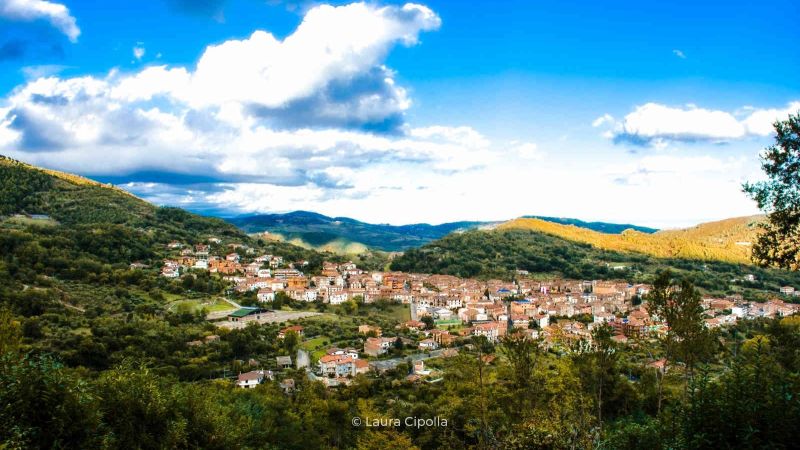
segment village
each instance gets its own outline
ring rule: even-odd
[[[342,263],[324,262],[319,275],[305,275],[306,261],[288,262],[278,255],[257,255],[254,249],[238,244],[231,244],[213,254],[211,246],[220,245],[220,240],[211,238],[208,243],[189,246],[174,242],[167,247],[177,255],[164,261],[161,276],[176,278],[194,269],[219,274],[238,293],[254,292],[259,305],[239,308],[222,316],[218,326],[234,328],[253,323],[293,322],[320,313],[300,311],[275,311],[270,308],[279,292],[296,302],[308,304],[342,305],[348,301],[367,305],[381,300],[408,306],[409,320],[398,323],[392,331],[364,323],[357,327],[363,345],[359,348],[329,347],[314,361],[301,349],[293,362],[291,356],[277,356],[276,367],[305,369],[309,375],[331,387],[348,383],[358,374],[386,372],[404,362],[410,365],[409,381],[436,381],[436,371],[426,369],[425,359],[452,356],[474,336],[482,336],[491,344],[511,333],[526,334],[548,348],[565,349],[581,341],[591,341],[592,329],[606,323],[613,329],[613,341],[622,345],[666,333],[665,324],[649,313],[643,299],[652,286],[621,281],[552,279],[546,280],[535,279],[520,269],[513,281],[465,279],[456,276],[362,270],[351,262]],[[738,320],[787,316],[800,312],[800,305],[786,302],[778,297],[798,295],[793,288],[786,286],[772,299],[763,303],[746,301],[738,294],[723,298],[703,297],[702,304],[706,314],[706,326],[712,328],[733,324]],[[255,370],[238,375],[237,385],[243,388],[252,387],[274,376],[272,370]],[[293,332],[300,341],[306,338],[303,325],[296,324],[280,330],[278,340]],[[391,349],[398,347],[415,350],[400,357]],[[288,391],[291,378],[281,384]]]

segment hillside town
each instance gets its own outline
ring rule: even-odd
[[[211,238],[207,243],[188,246],[174,241],[167,247],[177,256],[164,262],[160,275],[169,278],[176,278],[195,269],[218,274],[238,293],[254,292],[260,307],[242,307],[228,314],[227,321],[239,323],[260,322],[268,317],[271,304],[279,292],[296,302],[319,303],[335,306],[350,302],[369,304],[380,300],[409,305],[411,320],[397,325],[391,336],[384,336],[380,328],[367,324],[359,326],[358,331],[363,337],[363,348],[328,348],[315,364],[302,364],[330,386],[345,384],[355,375],[393,367],[401,361],[381,362],[399,340],[405,348],[415,348],[420,355],[463,345],[470,336],[484,336],[489,343],[496,343],[508,333],[522,333],[539,340],[547,347],[567,348],[581,341],[590,341],[592,330],[600,324],[608,324],[613,330],[613,340],[620,344],[665,333],[666,327],[659,318],[650,314],[643,299],[652,287],[646,284],[630,284],[624,281],[555,279],[539,280],[520,270],[513,281],[467,279],[446,275],[361,270],[355,263],[324,262],[318,276],[304,273],[307,261],[290,262],[278,255],[257,255],[253,248],[238,244],[212,250],[221,240]],[[702,303],[706,316],[706,327],[713,328],[728,325],[744,319],[782,317],[800,312],[800,304],[789,303],[778,297],[797,295],[792,287],[784,287],[770,300],[762,303],[746,301],[739,294],[722,298],[704,297]],[[256,379],[272,376],[271,372],[255,371],[242,374],[239,381],[241,387],[251,387]],[[423,358],[414,361],[410,381],[432,374],[424,368]],[[303,338],[303,326],[295,325],[280,331],[279,340],[291,332]],[[293,366],[289,359],[278,365]]]

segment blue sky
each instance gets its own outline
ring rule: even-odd
[[[256,0],[174,0],[95,2],[84,1],[0,0],[0,153],[43,166],[76,172],[114,183],[156,203],[177,205],[201,212],[227,215],[305,209],[377,222],[400,223],[506,219],[530,213],[673,227],[757,212],[739,189],[741,182],[759,177],[758,152],[771,141],[770,122],[800,111],[800,58],[797,2],[634,2],[526,2],[322,3]]]

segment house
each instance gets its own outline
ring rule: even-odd
[[[356,359],[354,363],[355,369],[356,374],[360,374],[369,372],[370,368],[368,361],[360,359]]]
[[[486,323],[480,323],[476,325],[472,328],[472,336],[484,336],[491,342],[496,342],[498,338],[499,334],[499,327],[497,323],[493,322]]]
[[[439,345],[437,342],[430,338],[422,340],[418,343],[418,347],[420,350],[427,351],[438,349]]]
[[[795,288],[790,286],[784,286],[780,288],[780,293],[786,295],[790,295],[794,294],[795,290]]]
[[[366,339],[364,346],[364,353],[365,353],[371,356],[378,356],[383,354],[387,352],[390,347],[394,344],[395,340],[394,338],[378,338],[380,337],[373,338],[371,337]]]
[[[259,320],[268,312],[260,308],[250,307],[243,307],[227,315],[229,321],[234,322],[246,322]]]
[[[441,346],[445,346],[452,345],[456,338],[456,336],[450,334],[448,330],[433,329],[430,334],[431,338]]]
[[[525,315],[512,315],[511,318],[513,328],[518,329],[527,329],[530,324],[530,318]]]
[[[299,325],[295,325],[295,326],[286,327],[279,332],[277,336],[280,339],[284,339],[287,333],[290,332],[294,332],[300,337],[302,337],[304,328],[303,327]]]
[[[417,332],[426,328],[426,323],[421,321],[415,320],[411,320],[401,324],[396,328],[405,329],[412,332]]]
[[[268,373],[263,370],[257,370],[239,374],[238,376],[236,384],[237,387],[246,389],[253,388],[262,383],[264,379],[268,377]]]
[[[291,356],[279,356],[277,357],[276,358],[276,362],[278,367],[283,369],[287,369],[292,367],[292,361]]]
[[[452,317],[452,313],[453,312],[448,309],[444,308],[436,308],[433,312],[433,317],[439,320],[441,320],[446,321],[451,319]]]
[[[274,291],[270,288],[264,288],[259,290],[257,294],[257,298],[259,302],[270,302],[274,301],[275,295]]]
[[[549,315],[547,314],[533,314],[532,319],[540,329],[541,329],[545,328],[549,326]]]
[[[320,374],[330,377],[341,377],[354,376],[360,373],[365,373],[369,370],[369,366],[368,362],[360,359],[354,358],[350,355],[327,355],[323,356],[318,360]]]
[[[326,353],[328,355],[349,355],[355,359],[359,359],[359,354],[357,350],[353,348],[348,348],[342,349],[333,347],[327,350]]]

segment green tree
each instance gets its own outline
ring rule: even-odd
[[[342,308],[345,313],[349,315],[355,314],[358,310],[358,304],[354,299],[350,299],[342,303]]]
[[[76,376],[51,357],[43,356],[20,356],[10,353],[0,355],[0,437],[0,448],[97,448],[100,443],[100,416],[98,412],[98,401],[87,382]]]
[[[800,267],[800,114],[794,114],[784,121],[779,121],[774,124],[776,135],[774,144],[764,150],[761,156],[761,167],[769,180],[753,183],[744,183],[743,190],[757,202],[759,208],[767,213],[767,222],[762,225],[762,231],[753,247],[752,259],[760,265],[771,265],[797,271]]]
[[[0,355],[9,352],[16,351],[21,340],[21,329],[19,321],[16,320],[11,312],[8,308],[2,307],[0,310]]]
[[[283,347],[291,356],[295,352],[300,342],[300,339],[298,333],[290,329],[284,336],[283,343]]]
[[[513,406],[508,413],[521,420],[533,407],[538,397],[537,391],[540,384],[535,378],[537,365],[542,355],[541,341],[532,339],[526,333],[515,333],[504,336],[501,340],[500,350],[509,362],[511,399]]]
[[[691,282],[684,279],[679,284],[675,284],[670,271],[664,271],[657,276],[652,289],[647,297],[647,308],[650,314],[663,321],[668,329],[662,341],[666,360],[665,365],[676,359],[684,363],[685,367],[685,384],[686,390],[694,375],[694,370],[698,362],[709,355],[712,349],[711,335],[705,326],[704,317],[700,294]],[[659,386],[658,408],[660,412],[662,387],[663,381]]]
[[[595,400],[597,421],[601,431],[603,424],[604,392],[610,392],[618,376],[617,367],[618,354],[616,344],[612,339],[613,329],[607,324],[603,324],[592,329],[591,342],[583,341],[579,343],[575,356],[575,360],[578,371],[582,378],[583,384]]]

